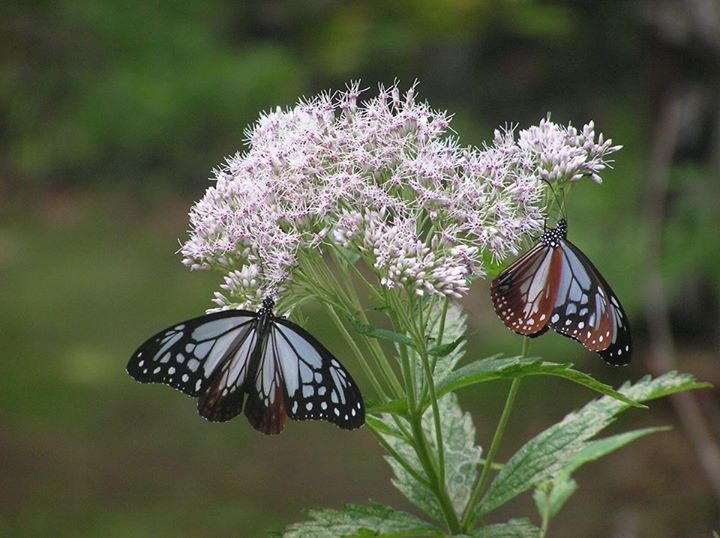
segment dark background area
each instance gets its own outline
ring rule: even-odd
[[[168,389],[135,384],[123,371],[134,348],[159,328],[204,312],[219,281],[218,274],[188,273],[175,253],[186,232],[188,208],[207,188],[211,169],[243,146],[245,129],[264,111],[360,79],[371,95],[379,82],[409,87],[417,78],[421,97],[455,114],[453,126],[466,145],[490,140],[494,128],[513,122],[527,128],[551,112],[553,121],[581,126],[589,120],[624,147],[601,187],[583,180],[570,199],[571,239],[589,255],[622,299],[633,324],[636,353],[631,367],[613,370],[569,340],[550,334],[532,343],[532,351],[556,361],[570,361],[610,385],[676,368],[718,385],[720,360],[720,7],[715,0],[613,0],[601,2],[405,1],[114,2],[109,0],[5,2],[0,7],[0,489],[0,536],[255,536],[302,518],[301,508],[374,500],[413,510],[392,487],[380,450],[366,431],[345,433],[327,424],[290,424],[283,434],[269,439],[252,430],[243,418],[220,426],[200,420],[191,401]],[[654,402],[650,410],[628,412],[616,429],[667,424],[674,430],[648,437],[579,472],[580,489],[551,527],[551,536],[700,537],[720,528],[720,466],[712,468],[720,431],[720,405],[714,388],[683,399]],[[501,457],[593,396],[567,383],[535,378],[524,384]],[[470,316],[469,358],[520,351],[520,344],[493,315],[485,282],[479,282],[464,301]],[[500,382],[461,392],[462,403],[475,416],[479,442],[487,448],[508,386]],[[307,312],[308,325],[340,358],[346,353],[318,308]],[[496,515],[498,520],[535,513],[529,496]]]

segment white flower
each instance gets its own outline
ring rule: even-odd
[[[572,126],[560,127],[547,119],[515,136],[513,130],[496,131],[492,146],[481,148],[461,147],[455,137],[449,136],[450,116],[416,100],[414,86],[402,95],[397,85],[379,89],[378,95],[361,103],[359,84],[352,84],[343,92],[300,101],[293,109],[266,112],[246,134],[247,148],[215,171],[215,183],[190,211],[191,235],[181,250],[185,264],[193,269],[219,268],[227,274],[215,301],[221,307],[254,305],[291,281],[300,250],[339,247],[356,251],[373,270],[382,286],[404,288],[409,293],[460,296],[467,291],[470,278],[484,275],[485,252],[497,260],[516,253],[523,235],[542,229],[546,181],[575,181],[585,176],[599,182],[599,173],[609,164],[605,157],[620,148],[599,136],[596,144],[593,123],[586,125],[579,134]]]

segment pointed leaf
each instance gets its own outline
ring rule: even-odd
[[[596,460],[626,445],[635,440],[650,434],[667,431],[671,429],[670,427],[651,427],[630,431],[600,439],[586,442],[584,448],[577,453],[574,457],[569,460],[567,465],[563,470],[563,472],[570,474],[586,463]]]
[[[476,516],[481,517],[538,483],[550,480],[559,472],[577,462],[582,461],[582,452],[589,444],[585,442],[611,423],[616,415],[628,408],[628,404],[613,397],[605,396],[588,404],[581,409],[568,415],[561,421],[538,435],[523,446],[510,459],[496,477],[478,506]],[[654,380],[647,376],[634,385],[625,385],[619,390],[625,397],[635,401],[645,401],[683,390],[698,388],[704,385],[697,382],[689,375],[672,372]],[[600,454],[603,449],[607,449],[621,441],[617,439],[605,445],[595,445],[583,456],[586,458]],[[630,438],[622,437],[623,442]]]
[[[577,488],[577,482],[567,474],[561,474],[553,480],[540,485],[533,493],[533,497],[539,514],[548,521],[554,517],[564,505]]]
[[[526,519],[514,519],[505,523],[489,525],[475,530],[470,534],[474,538],[536,538],[540,535],[541,529],[533,525]]]
[[[362,322],[356,318],[352,317],[349,317],[350,322],[355,330],[359,333],[363,335],[382,340],[386,340],[406,346],[410,347],[414,347],[414,341],[409,336],[389,330],[377,328]]]
[[[454,371],[436,385],[436,390],[439,395],[455,391],[463,387],[487,381],[499,379],[509,379],[537,375],[550,375],[567,379],[599,393],[610,396],[635,407],[644,407],[611,387],[594,379],[592,376],[573,369],[571,363],[556,363],[544,361],[538,358],[525,357],[500,358],[496,356],[476,361]]]
[[[597,459],[614,451],[639,438],[649,434],[668,430],[668,427],[654,427],[635,430],[593,441],[586,442],[584,448],[579,451],[576,456],[570,459],[566,466],[557,472],[552,479],[538,487],[534,493],[534,499],[540,515],[547,514],[548,519],[553,518],[563,506],[577,487],[576,482],[569,476],[584,464]]]
[[[365,400],[366,414],[379,415],[379,414],[388,413],[403,416],[407,415],[407,399],[395,399],[384,403],[380,403],[376,401],[369,400]]]
[[[431,525],[410,514],[403,512],[375,503],[366,506],[354,505],[346,505],[343,510],[321,509],[307,511],[309,521],[292,524],[287,528],[283,536],[287,538],[334,538],[352,536],[409,537],[431,537],[442,536],[441,532]]]
[[[465,337],[463,334],[453,341],[440,345],[433,347],[428,350],[428,354],[432,356],[441,357],[445,357],[453,351],[464,341]]]

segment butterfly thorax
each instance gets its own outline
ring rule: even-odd
[[[273,321],[275,317],[273,313],[274,300],[268,297],[264,299],[261,308],[257,311],[256,340],[250,359],[249,370],[249,378],[254,379],[257,373],[257,369],[259,365],[267,343],[267,337],[271,330]]]
[[[555,248],[559,246],[560,242],[566,238],[567,234],[567,223],[565,219],[560,219],[555,228],[546,229],[540,238],[540,243],[551,248]]]

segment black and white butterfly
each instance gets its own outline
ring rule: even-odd
[[[567,239],[567,222],[562,218],[555,228],[546,229],[535,246],[507,268],[491,283],[491,297],[497,314],[506,326],[518,334],[530,336],[540,336],[550,327],[562,335],[575,339],[613,365],[627,365],[631,359],[631,335],[628,319],[619,301],[609,285],[587,257]]]
[[[197,405],[200,415],[211,421],[227,421],[244,411],[251,425],[265,434],[276,434],[282,430],[288,417],[294,420],[326,420],[348,430],[362,426],[365,418],[364,404],[360,391],[348,372],[331,353],[310,334],[294,323],[273,314],[274,300],[266,298],[258,312],[239,310],[220,311],[179,323],[158,333],[140,346],[128,363],[127,371],[136,380],[145,383],[164,383],[198,399]]]

